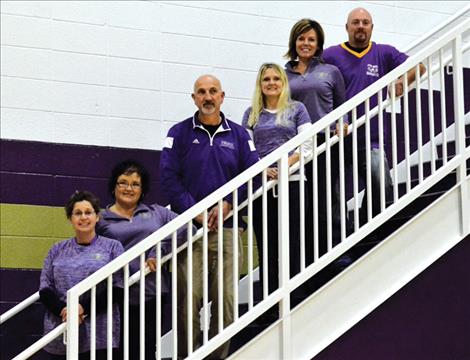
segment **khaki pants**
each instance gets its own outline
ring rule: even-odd
[[[203,255],[202,238],[193,244],[193,269],[192,310],[193,351],[202,345],[202,335],[199,311],[203,305],[203,265],[202,261]],[[188,353],[187,348],[187,266],[187,250],[178,255],[178,272],[177,276],[178,312],[178,357],[186,357]],[[224,328],[233,322],[233,237],[231,228],[223,228],[223,324]],[[218,260],[217,256],[218,250],[218,232],[209,232],[208,237],[208,302],[212,301],[209,334],[209,339],[218,334]],[[229,340],[211,354],[210,358],[222,359],[228,356]],[[241,238],[242,230],[239,228],[238,249],[238,254],[239,274],[242,264],[242,253]],[[236,278],[240,278],[237,273]]]

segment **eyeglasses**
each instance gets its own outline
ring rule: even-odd
[[[134,190],[137,190],[141,188],[141,184],[137,183],[135,183],[129,184],[129,183],[125,181],[120,181],[122,182],[117,182],[117,186],[122,189],[128,189],[126,188],[130,187]]]
[[[73,212],[72,215],[73,216],[77,218],[82,218],[80,217],[85,216],[87,219],[95,214],[95,211],[84,211],[86,212],[77,211],[75,212]]]

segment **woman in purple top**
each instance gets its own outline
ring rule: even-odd
[[[108,190],[115,200],[114,204],[110,205],[102,212],[100,221],[97,226],[97,233],[114,238],[121,242],[125,250],[129,249],[175,218],[177,214],[157,204],[149,205],[142,203],[142,199],[149,189],[149,176],[147,170],[139,163],[133,160],[127,160],[117,164],[113,169],[108,184]],[[154,359],[156,348],[156,291],[155,276],[147,275],[145,283],[145,359]],[[131,359],[138,358],[140,352],[139,341],[140,337],[139,304],[139,283],[129,288],[129,355]],[[146,263],[153,272],[156,268],[154,250],[148,250]],[[162,294],[168,293],[167,271],[162,268]],[[171,252],[171,239],[165,239],[161,245],[162,255]],[[139,257],[130,263],[129,270],[131,275],[140,270]],[[178,242],[184,241],[186,236],[184,232],[178,232]]]
[[[96,235],[95,226],[98,221],[100,209],[98,199],[91,193],[84,191],[77,191],[71,197],[65,207],[67,217],[70,221],[75,232],[75,237],[55,244],[50,250],[45,260],[40,279],[40,299],[47,309],[44,320],[44,332],[48,333],[67,319],[66,291],[123,253],[123,247],[118,241]],[[97,287],[96,304],[96,359],[105,359],[107,352],[107,338],[106,287],[101,284]],[[88,359],[90,355],[90,318],[86,316],[90,313],[90,297],[88,292],[80,297],[79,310],[79,345],[80,359]],[[52,359],[65,359],[66,349],[61,336],[54,340],[45,347]],[[120,320],[118,305],[113,304],[113,348],[117,348],[119,344]],[[114,290],[113,300],[117,301],[122,293],[122,278],[119,273],[113,276]]]
[[[310,19],[301,19],[292,27],[289,40],[289,47],[285,57],[291,60],[285,65],[293,100],[301,101],[306,106],[313,124],[318,121],[345,101],[345,86],[342,74],[336,66],[324,63],[322,56],[325,37],[323,29],[319,23]],[[318,202],[319,236],[320,253],[325,253],[327,244],[326,173],[325,152],[318,157],[317,198]],[[331,163],[330,161],[333,216],[332,222],[333,238],[334,243],[338,242],[340,234],[340,224],[338,200],[338,196],[335,190],[339,171],[339,164],[338,143],[331,148]],[[306,213],[306,250],[309,262],[313,261],[313,210],[310,205]],[[312,175],[312,161],[306,165],[307,182],[309,189],[312,189],[313,182]],[[321,145],[325,140],[325,135],[323,131],[317,135],[317,145]],[[347,135],[348,125],[345,120],[343,132]],[[333,131],[337,133],[339,129],[333,127]]]
[[[260,157],[264,157],[301,132],[307,130],[311,125],[310,118],[306,109],[302,103],[291,100],[287,76],[285,72],[278,64],[266,63],[261,66],[258,73],[252,104],[244,113],[242,125],[247,128],[254,142]],[[290,273],[293,277],[300,269],[300,243],[299,220],[299,204],[299,181],[304,181],[299,174],[292,174],[290,178],[289,194],[290,204]],[[277,199],[272,190],[268,193],[268,214],[267,218],[268,224],[268,266],[270,270],[268,276],[268,291],[272,292],[278,288],[278,222]],[[263,249],[263,243],[262,218],[261,214],[262,208],[261,197],[254,202],[254,210],[253,225],[256,237],[261,275],[260,279],[263,279],[264,268],[262,259]],[[292,151],[287,159],[290,166],[299,161],[299,151]],[[267,170],[268,179],[276,179],[278,175],[278,169],[274,166]],[[304,144],[304,151],[308,152],[311,144]]]

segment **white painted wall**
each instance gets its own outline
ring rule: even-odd
[[[353,7],[364,6],[373,14],[375,26],[373,39],[378,42],[390,43],[401,49],[466,5],[466,1],[221,1],[1,1],[1,138],[8,139],[99,145],[160,150],[168,129],[172,124],[190,116],[196,110],[190,97],[194,80],[203,73],[213,73],[221,79],[226,95],[223,111],[239,123],[252,94],[256,72],[261,62],[272,61],[283,64],[290,28],[299,18],[308,17],[318,20],[325,28],[327,46],[347,40],[344,25],[348,13]]]

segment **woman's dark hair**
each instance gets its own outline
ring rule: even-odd
[[[298,58],[298,54],[296,50],[296,43],[297,39],[300,35],[313,29],[316,32],[318,48],[314,56],[321,58],[322,52],[323,54],[323,49],[325,38],[324,32],[322,27],[317,21],[310,19],[301,19],[293,26],[290,33],[289,40],[288,50],[284,56],[286,58],[291,60],[295,60]]]
[[[143,165],[136,161],[131,159],[129,159],[119,163],[115,165],[111,172],[111,175],[108,181],[108,191],[113,198],[116,198],[114,193],[119,176],[123,175],[130,175],[136,173],[140,176],[141,180],[141,189],[142,191],[140,201],[148,191],[149,189],[150,178],[149,174]]]
[[[84,201],[88,201],[92,206],[96,214],[99,214],[100,210],[100,203],[98,198],[92,193],[88,191],[77,191],[72,194],[70,198],[67,202],[65,206],[65,210],[67,218],[70,219],[75,205],[78,202]]]

